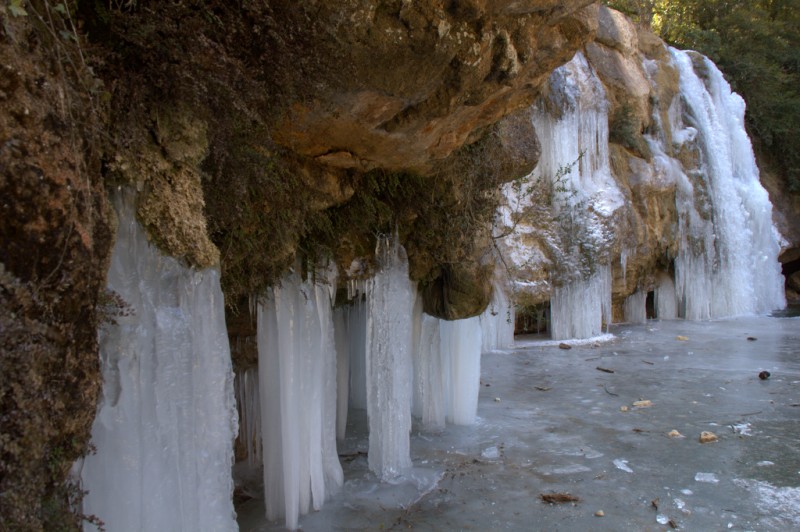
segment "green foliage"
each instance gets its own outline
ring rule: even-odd
[[[609,139],[610,141],[621,145],[639,154],[645,154],[649,151],[642,136],[640,128],[640,124],[636,117],[632,107],[627,101],[616,109],[610,120],[609,127]]]

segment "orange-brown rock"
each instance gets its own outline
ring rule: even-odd
[[[295,152],[329,166],[364,171],[375,169],[431,171],[433,162],[445,158],[470,139],[472,132],[498,121],[502,117],[530,104],[551,70],[570,59],[576,50],[591,39],[596,28],[597,8],[591,1],[469,1],[459,2],[387,2],[379,4],[352,1],[314,5],[313,24],[301,24],[302,17],[309,17],[310,5],[291,11],[274,9],[277,52],[292,58],[302,51],[291,49],[292,42],[327,39],[334,48],[317,43],[317,63],[306,73],[296,70],[278,76],[314,75],[302,81],[312,88],[301,91],[302,97],[286,102],[285,113],[277,122],[273,134],[275,141]]]

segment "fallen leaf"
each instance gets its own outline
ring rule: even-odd
[[[568,344],[561,342],[558,347],[561,349],[566,350],[568,350],[572,349],[572,346]]]
[[[756,337],[748,336],[747,339],[749,341],[756,341],[757,339]]]
[[[620,407],[620,411],[623,412],[627,412],[629,409],[629,407],[624,405]]]
[[[652,406],[653,405],[652,401],[648,400],[640,400],[632,403],[633,406],[637,408],[648,408]]]
[[[535,389],[540,391],[545,392],[550,391],[552,388],[549,387],[535,386]]]
[[[699,440],[701,444],[710,443],[719,441],[717,435],[712,432],[708,431],[702,431]]]
[[[684,438],[684,436],[678,431],[674,429],[667,433],[667,435],[668,437],[673,438]]]
[[[652,500],[651,501],[651,506],[655,508],[657,511],[659,508],[659,499],[657,498]]]
[[[689,339],[688,337],[679,335],[679,336],[676,337],[677,340],[682,341],[688,341]]]
[[[598,370],[607,373],[611,373],[611,374],[615,373],[615,371],[607,368],[604,368],[599,366],[595,368]]]
[[[553,504],[558,504],[572,502],[580,502],[579,498],[568,493],[553,493],[549,494],[539,494],[542,501]]]
[[[771,374],[770,372],[766,371],[761,371],[758,375],[760,380],[766,380],[770,378]]]
[[[595,516],[600,517],[606,516],[603,510],[597,510],[599,511],[595,512]]]

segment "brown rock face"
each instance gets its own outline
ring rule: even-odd
[[[8,17],[3,3],[0,8],[0,236],[0,440],[0,530],[67,530],[78,525],[68,505],[80,492],[64,483],[73,461],[86,452],[100,381],[97,350],[98,300],[103,288],[112,237],[92,133],[99,128],[98,109],[82,90],[83,84],[92,81],[71,44],[54,42],[34,28],[29,19]]]
[[[312,41],[335,57],[318,57],[320,62],[333,64],[312,69],[318,78],[304,80],[313,87],[311,97],[292,101],[276,125],[273,136],[277,142],[295,152],[332,167],[365,171],[375,169],[431,171],[433,161],[444,159],[470,139],[472,133],[529,104],[552,69],[570,59],[577,48],[592,38],[596,25],[596,6],[585,0],[563,2],[541,1],[471,1],[460,2],[387,2],[379,4],[351,1],[314,7],[313,23],[305,24],[309,8],[273,11],[280,35],[274,40],[281,56],[297,56],[293,43]],[[283,74],[296,77],[299,71]],[[325,45],[337,46],[335,53]]]

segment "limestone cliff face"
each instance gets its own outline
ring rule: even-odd
[[[686,283],[686,270],[699,278],[705,275],[680,257],[707,255],[711,257],[725,247],[722,209],[727,209],[730,196],[713,196],[717,183],[757,178],[757,171],[751,172],[747,156],[731,164],[741,167],[707,180],[719,157],[732,162],[738,152],[750,151],[749,146],[708,148],[687,102],[676,58],[659,38],[610,8],[600,7],[596,40],[585,45],[575,59],[554,73],[529,112],[543,146],[539,165],[523,186],[507,187],[501,226],[517,230],[500,245],[511,264],[512,276],[516,281],[518,302],[523,305],[540,305],[549,301],[558,287],[595,277],[599,271],[609,269],[613,304],[613,321],[626,320],[625,301],[636,292],[643,316],[646,295],[670,277]],[[790,221],[797,213],[787,198],[775,198],[777,223],[789,240],[796,240]],[[695,95],[702,85],[719,87],[700,55],[686,56],[699,76],[706,79],[690,91]],[[736,231],[756,234],[766,242],[764,254],[778,253],[769,227],[764,234],[756,221],[753,225]],[[747,184],[751,191],[729,203],[735,210],[748,203],[747,195],[764,193],[759,184]],[[726,258],[710,260],[707,271],[729,269]],[[789,248],[780,259],[789,266],[797,258]],[[769,173],[762,172],[762,180],[769,186]]]

